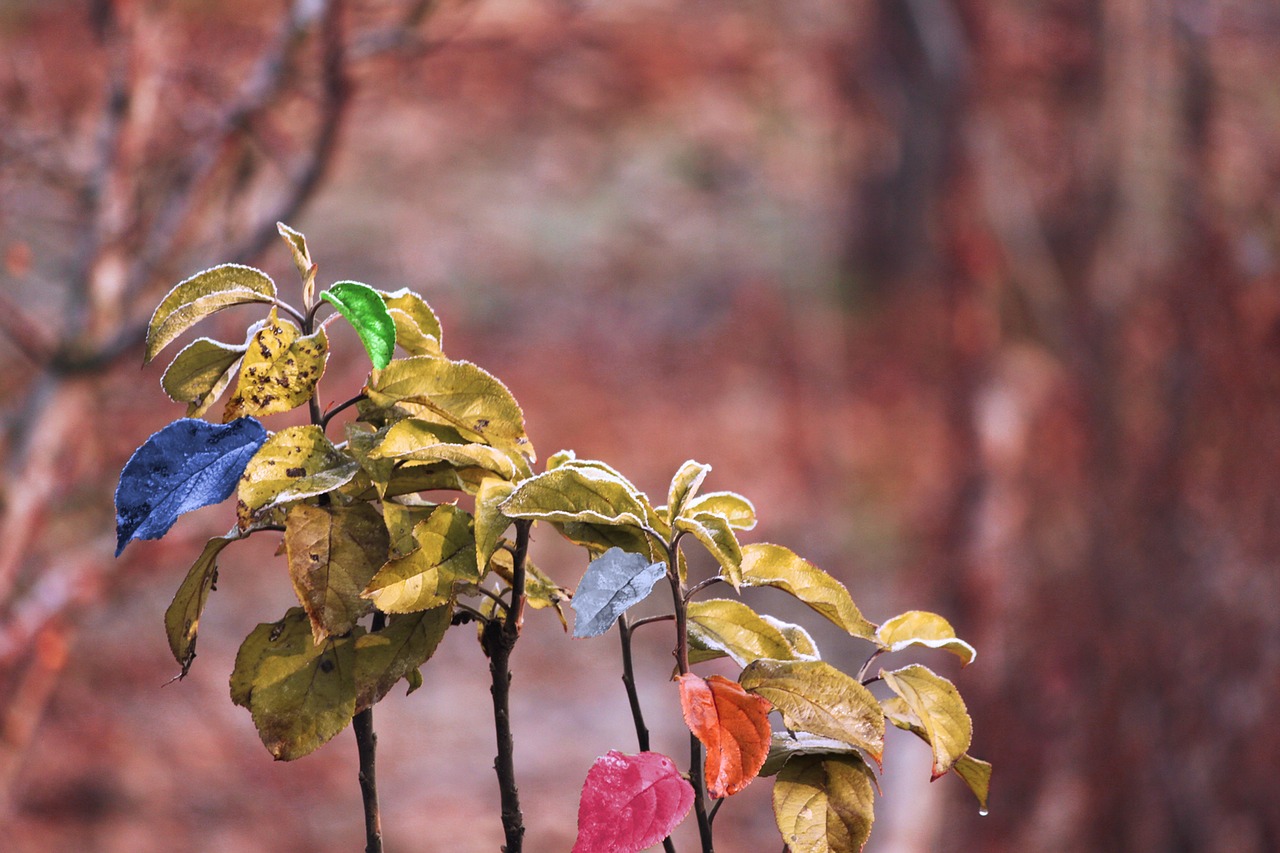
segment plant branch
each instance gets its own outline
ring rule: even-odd
[[[673,621],[676,617],[672,614],[661,614],[641,618],[629,624],[630,631],[633,631],[641,626],[666,621]]]
[[[692,599],[697,593],[717,583],[724,582],[724,578],[718,575],[702,581],[687,590],[683,597],[686,603]]]
[[[645,722],[635,683],[631,639],[633,629],[624,613],[618,619],[618,624],[622,647],[623,681],[626,691],[637,736],[639,750],[647,753],[650,749],[650,734]]]
[[[361,393],[331,408],[321,417],[319,425],[325,430],[332,418],[341,412],[355,405],[361,401],[367,399],[367,395]]]
[[[377,737],[373,727],[373,715],[371,706],[356,714],[353,720],[353,728],[357,740],[359,759],[359,779],[365,818],[366,842],[366,853],[382,853],[380,818],[376,779],[376,751]],[[375,610],[371,628],[375,632],[385,627],[386,617],[382,612]]]
[[[697,820],[703,853],[714,853],[712,831],[712,825],[706,809],[705,798],[705,781],[703,777],[703,758],[702,745],[697,736],[690,733],[690,782],[694,790],[694,809]]]
[[[871,665],[879,656],[886,651],[883,649],[876,649],[871,654],[858,671],[857,676],[857,680],[865,685],[879,679],[877,678],[867,679],[866,675]]]

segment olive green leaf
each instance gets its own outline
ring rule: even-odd
[[[745,546],[742,550],[742,582],[748,586],[768,586],[780,589],[792,595],[849,633],[850,635],[876,641],[876,626],[864,618],[841,583],[822,570],[782,546],[762,543]]]
[[[519,452],[532,462],[536,457],[525,431],[523,414],[511,393],[498,379],[470,362],[426,356],[416,356],[393,361],[384,369],[376,372],[366,389],[369,400],[376,407],[399,410],[405,415],[455,427],[464,438]]]
[[[624,480],[599,468],[564,465],[523,481],[501,506],[501,511],[510,518],[541,519],[556,522],[574,522],[602,525],[625,525],[643,529],[650,508],[646,508],[647,500]]]
[[[324,371],[328,356],[328,340],[322,328],[313,335],[300,337],[297,328],[286,321],[280,321],[274,308],[268,323],[254,335],[242,360],[235,394],[229,399],[224,412],[224,422],[243,415],[260,416],[288,411],[305,402],[314,394],[316,384]]]
[[[405,556],[419,547],[413,536],[413,528],[419,523],[425,520],[434,512],[438,505],[433,503],[417,504],[405,504],[397,500],[387,500],[381,502],[384,523],[389,533],[390,548],[388,553],[392,557]]]
[[[709,513],[723,517],[732,528],[740,530],[752,530],[757,524],[755,508],[747,498],[733,492],[721,491],[707,493],[688,500],[683,510],[683,514],[692,517],[705,513]]]
[[[144,363],[149,362],[170,342],[201,319],[224,308],[245,303],[273,303],[276,296],[275,284],[264,272],[243,265],[225,264],[199,273],[179,283],[160,302],[148,325]]]
[[[820,652],[813,639],[806,629],[797,624],[785,622],[768,614],[760,614],[760,618],[780,632],[792,650],[792,655],[790,659],[805,660],[817,660],[821,658]]]
[[[657,545],[646,535],[638,529],[633,527],[575,522],[554,523],[555,528],[570,542],[585,548],[595,556],[615,547],[627,552],[641,554],[652,562],[666,559],[661,546]]]
[[[316,506],[297,504],[288,511],[284,540],[289,571],[295,592],[310,620],[316,643],[351,631],[360,617],[370,609],[370,603],[359,596],[386,559],[389,541],[387,529],[379,513],[370,504],[361,502],[350,506]]]
[[[320,298],[332,304],[356,331],[370,357],[374,367],[379,370],[386,367],[391,360],[396,342],[396,325],[381,295],[371,287],[354,281],[343,281],[336,283],[320,294]]]
[[[790,660],[795,657],[792,648],[780,631],[742,602],[726,599],[710,599],[690,602],[687,609],[689,638],[702,648],[724,652],[742,667],[758,659]]]
[[[363,629],[358,627],[349,637],[331,638],[318,645],[313,640],[308,617],[301,608],[291,608],[279,622],[258,625],[239,648],[230,681],[232,701],[249,709],[262,742],[277,760],[294,760],[313,751],[347,727],[356,709],[355,644]]]
[[[921,665],[913,665],[892,671],[881,670],[880,674],[887,686],[900,696],[921,725],[933,752],[933,769],[932,778],[936,779],[947,772],[958,758],[966,752],[970,744],[972,733],[972,723],[959,692],[951,682]]]
[[[946,650],[959,657],[963,665],[967,665],[975,659],[976,651],[972,645],[957,638],[954,630],[948,621],[940,615],[924,611],[909,611],[886,621],[879,628],[877,636],[881,644],[889,651],[897,651],[915,645]]]
[[[379,570],[362,595],[385,613],[408,613],[428,609],[448,602],[453,597],[455,584],[479,582],[480,576],[476,562],[476,547],[468,513],[450,504],[439,507],[425,520],[414,526],[413,537],[418,547],[407,555],[389,560]]]
[[[440,323],[430,306],[417,294],[407,287],[393,292],[379,291],[395,325],[396,342],[411,355],[440,356],[442,352],[441,346],[442,336]]]
[[[475,500],[474,526],[477,556],[477,565],[481,567],[487,566],[490,560],[498,549],[502,534],[508,529],[513,521],[501,512],[500,506],[510,495],[514,488],[513,484],[494,477],[488,477],[481,481],[476,493]]]
[[[759,775],[766,777],[776,775],[787,761],[796,755],[845,755],[860,756],[857,748],[838,740],[816,736],[805,732],[776,732],[772,734],[769,753]]]
[[[980,814],[987,814],[987,804],[992,765],[988,762],[972,757],[966,753],[955,759],[950,770],[962,779],[979,801]],[[911,732],[927,743],[931,743],[930,736],[920,719],[911,709],[904,699],[898,696],[894,696],[881,701],[887,719],[897,727]]]
[[[860,853],[869,837],[874,817],[873,771],[858,756],[828,755],[798,756],[786,764],[778,774],[773,788],[773,803],[776,822],[790,853]]]
[[[356,712],[364,710],[382,699],[400,679],[417,675],[417,669],[432,656],[451,623],[452,607],[447,604],[415,613],[392,615],[382,630],[361,635],[356,641],[356,681],[357,691]]]
[[[442,443],[436,436],[439,426],[419,419],[411,418],[397,422],[388,429],[382,441],[370,454],[375,458],[391,458],[401,461],[444,462],[459,469],[474,468],[493,473],[508,480],[530,473],[527,463],[518,453],[513,457],[501,450],[484,444],[472,443]]]
[[[571,600],[573,596],[572,592],[562,587],[526,558],[525,571],[525,592],[527,604],[536,609],[554,608],[563,627],[568,630],[567,620],[560,604]],[[513,579],[514,560],[512,555],[507,549],[499,549],[492,557],[489,565],[498,575],[510,585]]]
[[[171,650],[181,669],[178,679],[185,678],[196,655],[196,643],[199,621],[211,590],[216,585],[217,571],[216,560],[222,549],[240,537],[234,532],[228,536],[211,538],[208,542],[182,582],[164,616],[166,631]]]
[[[301,277],[305,280],[310,276],[314,276],[312,269],[314,265],[310,255],[305,236],[300,232],[281,222],[277,222],[277,230],[289,249],[294,263]]]
[[[236,369],[247,349],[247,345],[232,345],[206,338],[199,338],[180,351],[161,377],[162,388],[171,399],[188,404],[187,417],[201,417],[221,395],[234,377]]]
[[[762,659],[753,662],[745,668],[739,679],[744,688],[765,697],[781,712],[787,728],[836,739],[863,749],[879,764],[882,758],[885,721],[883,711],[874,696],[858,681],[822,661],[783,661]]]
[[[694,497],[707,475],[711,470],[711,466],[691,460],[686,460],[681,466],[672,480],[669,488],[667,510],[667,515],[669,522],[674,523],[674,519],[682,513],[686,502]]]
[[[743,556],[741,547],[733,530],[722,516],[709,513],[701,513],[693,517],[682,515],[675,519],[674,526],[677,530],[690,533],[708,550],[721,566],[722,575],[737,591],[743,582],[741,563]]]
[[[287,428],[272,435],[250,460],[239,482],[237,512],[241,530],[246,529],[260,512],[290,502],[330,492],[350,482],[360,470],[356,461],[336,448],[327,438],[320,427],[312,425],[300,425]]]

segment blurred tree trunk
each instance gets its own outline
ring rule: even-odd
[[[1210,146],[1217,98],[1205,11],[1152,0],[1061,2],[1032,7],[963,2],[964,39],[975,68],[962,116],[925,111],[897,128],[904,158],[898,171],[930,176],[940,161],[929,152],[955,148],[946,175],[929,179],[929,197],[897,190],[918,219],[887,218],[892,234],[865,232],[853,239],[851,276],[880,275],[885,300],[914,306],[915,340],[924,353],[944,342],[944,357],[914,359],[948,413],[947,498],[931,515],[916,573],[982,654],[960,681],[976,724],[975,754],[995,762],[991,817],[978,819],[972,804],[955,795],[937,849],[1001,851],[1260,851],[1280,849],[1280,806],[1268,793],[1280,739],[1266,712],[1280,706],[1280,630],[1270,602],[1280,601],[1274,479],[1280,448],[1276,310],[1239,267],[1211,194],[1215,165]],[[901,103],[929,104],[939,83],[912,70],[930,67],[932,18],[908,32],[899,6],[882,14],[880,39],[891,56],[910,58],[890,80]],[[928,288],[923,298],[862,250],[868,234],[903,258],[932,258],[908,277]],[[925,152],[910,140],[922,120],[939,136]],[[854,191],[864,208],[879,209],[861,179]]]

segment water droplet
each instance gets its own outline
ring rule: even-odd
[[[983,808],[979,810],[979,815],[982,816],[987,816],[989,811],[985,808]]]

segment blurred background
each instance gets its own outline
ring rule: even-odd
[[[781,541],[841,579],[874,622],[915,607],[944,613],[980,655],[963,673],[947,655],[920,659],[958,681],[975,721],[974,754],[995,764],[989,817],[951,776],[929,785],[927,749],[892,732],[871,852],[1280,851],[1280,726],[1280,152],[1280,8],[1267,0],[271,0],[0,0],[0,847],[21,851],[352,851],[363,845],[351,734],[292,764],[274,764],[225,684],[241,638],[288,607],[293,594],[270,541],[229,548],[200,631],[199,660],[178,684],[161,615],[205,538],[230,526],[230,507],[204,509],[113,561],[112,494],[122,462],[147,435],[183,412],[159,390],[160,363],[140,370],[142,330],[156,302],[176,281],[220,261],[264,267],[288,293],[297,280],[274,226],[280,219],[307,233],[323,284],[345,278],[421,291],[443,317],[446,350],[502,376],[523,405],[535,446],[609,460],[654,495],[687,457],[714,465],[707,487],[747,494],[763,519],[748,541]],[[425,689],[378,705],[384,828],[389,851],[496,850],[501,843],[485,663],[471,634],[456,629],[424,669]],[[613,636],[570,642],[552,615],[536,613],[513,659],[515,732],[530,851],[568,850],[585,769],[608,748],[635,750]],[[684,750],[666,637],[645,628],[637,661],[657,750]],[[723,851],[778,850],[764,781],[727,803],[716,830]],[[327,401],[348,398],[367,370],[355,339],[338,339],[322,391]],[[576,585],[585,561],[542,531],[534,559],[564,585]],[[856,668],[868,649],[819,633],[827,660]],[[253,315],[223,314],[203,332],[234,340]],[[765,593],[752,604],[815,625]]]

